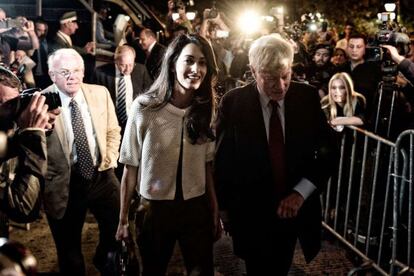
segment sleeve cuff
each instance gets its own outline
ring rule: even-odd
[[[294,190],[300,194],[305,200],[316,190],[316,186],[306,178],[302,178],[300,182],[294,187]]]

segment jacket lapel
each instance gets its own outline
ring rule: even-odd
[[[71,155],[69,145],[65,131],[66,131],[63,115],[59,115],[56,119],[55,123],[55,127],[53,131],[55,131],[58,137],[58,139],[64,152],[65,157],[69,165],[70,163],[70,157]]]
[[[84,94],[84,96],[88,105],[89,110],[92,120],[93,127],[96,134],[98,146],[102,157],[102,149],[106,149],[105,148],[103,144],[102,137],[104,137],[104,134],[102,133],[103,129],[104,123],[103,121],[106,117],[104,113],[106,109],[101,107],[100,106],[100,105],[102,101],[97,97],[95,93],[88,88],[85,84],[82,84],[81,88]],[[103,94],[99,93],[97,93],[101,95]]]

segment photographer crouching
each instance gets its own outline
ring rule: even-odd
[[[43,177],[46,172],[47,159],[45,131],[52,129],[56,117],[61,111],[56,106],[52,111],[47,104],[47,98],[39,93],[35,93],[29,96],[24,100],[20,94],[21,84],[18,78],[10,71],[4,67],[0,66],[0,237],[8,237],[8,217],[18,222],[27,222],[37,218],[40,207],[39,195],[43,185]]]

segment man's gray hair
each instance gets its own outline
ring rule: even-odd
[[[251,46],[249,52],[249,63],[252,68],[256,71],[264,70],[271,71],[278,71],[290,68],[293,62],[294,51],[292,45],[278,34],[269,34],[261,37],[254,41]]]
[[[78,59],[79,62],[83,70],[84,68],[84,62],[82,56],[75,50],[71,48],[62,48],[53,52],[48,58],[48,63],[49,71],[54,71],[55,69],[55,65],[57,61],[61,60],[63,56],[71,56],[77,59]]]

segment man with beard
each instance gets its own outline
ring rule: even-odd
[[[47,58],[49,52],[48,51],[49,47],[46,38],[48,30],[48,24],[42,19],[40,18],[35,21],[35,31],[39,41],[39,48],[34,51],[32,56],[32,60],[37,64],[32,70],[34,77],[36,86],[43,89],[50,85],[52,83],[48,75]]]
[[[309,66],[307,73],[307,79],[311,85],[314,85],[318,90],[319,95],[321,98],[328,94],[328,83],[330,78],[333,74],[334,70],[334,66],[330,61],[332,54],[332,48],[327,44],[317,44],[315,47],[312,62]]]

